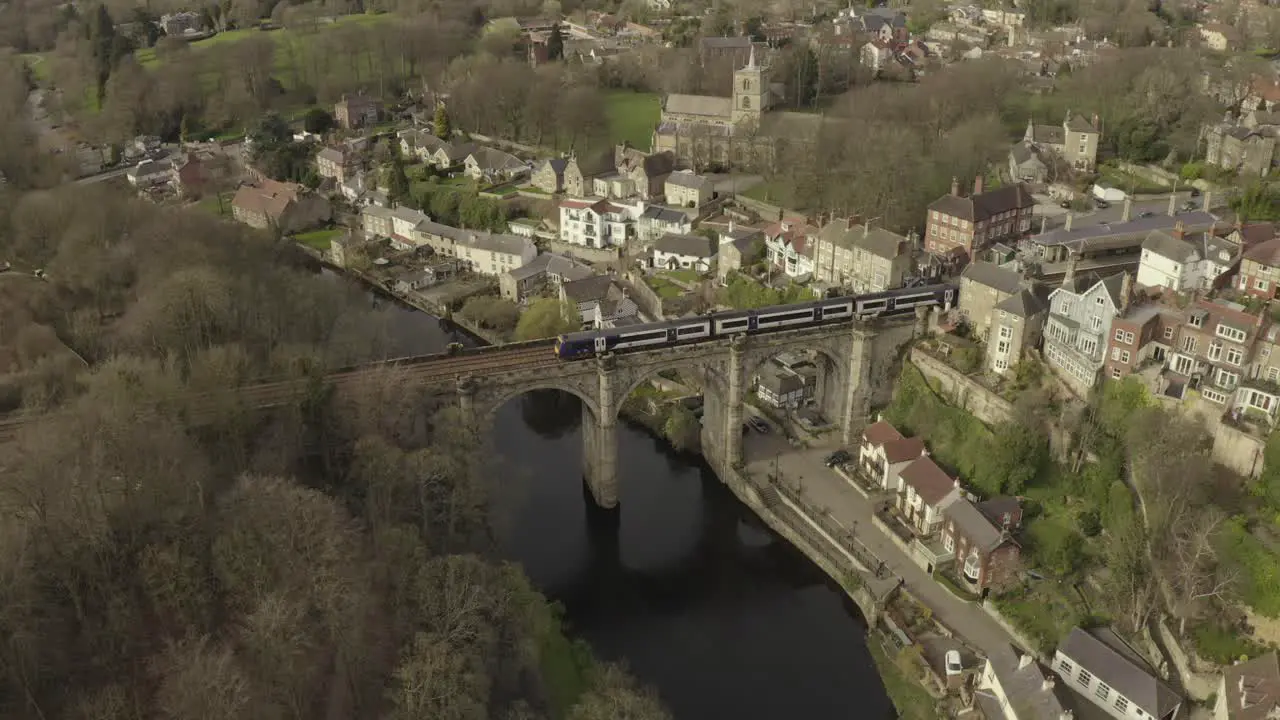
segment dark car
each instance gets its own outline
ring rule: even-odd
[[[842,450],[837,450],[827,456],[824,460],[824,464],[829,468],[833,468],[838,465],[848,462],[851,458],[850,454],[846,451]]]
[[[1070,200],[1065,200],[1060,202],[1060,207],[1066,209],[1071,209],[1072,205]]]
[[[1139,214],[1139,218],[1147,218],[1152,217],[1156,214],[1152,211],[1144,211]]]
[[[1191,211],[1196,209],[1197,203],[1191,201],[1187,201],[1182,204],[1181,209],[1184,211]]]
[[[749,424],[751,428],[760,433],[765,434],[769,433],[771,429],[767,422],[756,416],[751,416],[745,421]]]
[[[1195,198],[1201,196],[1201,191],[1197,188],[1193,187],[1190,191],[1190,197]]]
[[[1101,199],[1095,199],[1094,204],[1095,208],[1100,209],[1107,209],[1111,207],[1111,205],[1108,201]]]

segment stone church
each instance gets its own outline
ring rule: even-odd
[[[769,68],[756,62],[755,51],[753,47],[746,65],[734,72],[731,97],[677,94],[667,95],[663,106],[660,123],[653,136],[652,152],[672,151],[680,164],[698,170],[763,169],[775,160],[781,137],[794,141],[815,138],[822,118],[818,114],[776,111],[772,109],[780,98],[781,90],[771,83]]]

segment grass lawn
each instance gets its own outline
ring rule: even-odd
[[[787,205],[791,200],[791,189],[784,184],[774,180],[768,180],[753,186],[739,194],[745,197],[776,205]]]
[[[662,274],[675,280],[681,282],[688,284],[695,284],[699,282],[699,275],[695,270],[689,269],[681,269],[677,270],[671,270],[663,271]]]
[[[294,236],[294,240],[318,251],[327,251],[330,247],[332,240],[346,233],[344,228],[328,228],[300,233]]]
[[[285,51],[289,43],[299,43],[298,48],[302,49],[313,34],[310,30],[282,29],[265,31],[254,28],[249,28],[220,32],[208,38],[189,43],[190,47],[194,50],[239,42],[253,36],[265,36],[271,38],[278,46],[275,62],[277,72],[289,62],[289,53]],[[338,17],[334,22],[318,25],[320,31],[342,25],[364,25],[378,23],[393,19],[394,15],[361,13]],[[144,48],[135,51],[135,59],[144,67],[160,64],[160,60],[156,55],[154,48]]]
[[[684,295],[686,291],[682,288],[670,282],[659,277],[650,277],[646,279],[647,284],[651,287],[660,298],[667,299],[676,298]]]
[[[221,205],[219,201],[219,195],[212,195],[204,197],[196,203],[196,207],[208,213],[215,215],[230,216],[231,212],[231,201],[234,193],[229,192],[225,192],[221,194]]]
[[[650,150],[653,132],[661,117],[660,99],[658,95],[651,93],[641,93],[623,90],[610,92],[605,95],[606,117],[609,124],[610,140],[614,143],[629,142],[632,146],[644,150]]]
[[[938,717],[936,701],[917,681],[905,675],[894,660],[886,654],[878,638],[873,634],[868,635],[868,646],[888,695],[896,709],[901,720],[936,720]]]

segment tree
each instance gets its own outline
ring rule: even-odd
[[[482,327],[503,332],[508,332],[514,329],[521,318],[518,308],[512,302],[496,296],[475,296],[468,300],[458,312],[463,316],[476,322]]]
[[[562,302],[556,298],[543,298],[533,302],[521,315],[515,329],[515,340],[528,340],[552,337],[578,329],[581,325],[577,318],[578,312],[576,306],[568,302]]]
[[[391,154],[391,161],[386,184],[388,197],[394,205],[401,205],[407,202],[411,196],[411,184],[408,177],[403,159],[400,152],[400,148],[398,142],[388,142]]]
[[[335,121],[331,113],[319,107],[313,107],[306,112],[303,119],[304,128],[307,132],[315,134],[322,134],[332,129],[335,125]]]
[[[671,407],[663,427],[663,433],[676,449],[682,451],[688,451],[695,450],[699,444],[701,425],[698,419],[692,411],[682,403],[677,402]]]
[[[577,704],[570,709],[567,720],[669,720],[670,716],[654,693],[641,687],[621,668],[608,663],[595,673],[591,688],[581,696]]]
[[[547,53],[549,61],[555,61],[563,58],[564,48],[564,40],[561,25],[558,21],[553,27],[547,42]]]
[[[1234,575],[1222,572],[1219,566],[1217,551],[1217,536],[1226,517],[1219,511],[1210,509],[1193,522],[1179,528],[1168,554],[1165,572],[1169,580],[1167,594],[1171,611],[1179,621],[1179,635],[1185,637],[1187,621],[1196,618],[1205,601],[1223,597],[1234,581]]]
[[[433,133],[436,137],[446,140],[452,136],[452,129],[448,111],[444,103],[437,103],[433,121]]]

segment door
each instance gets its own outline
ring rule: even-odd
[[[595,351],[597,353],[604,353],[607,348],[607,338],[604,336],[599,336],[594,339]]]
[[[820,323],[823,319],[823,307],[818,305],[815,309],[814,320]]]
[[[758,330],[758,320],[757,316],[753,314],[748,319],[748,332],[754,332]]]

